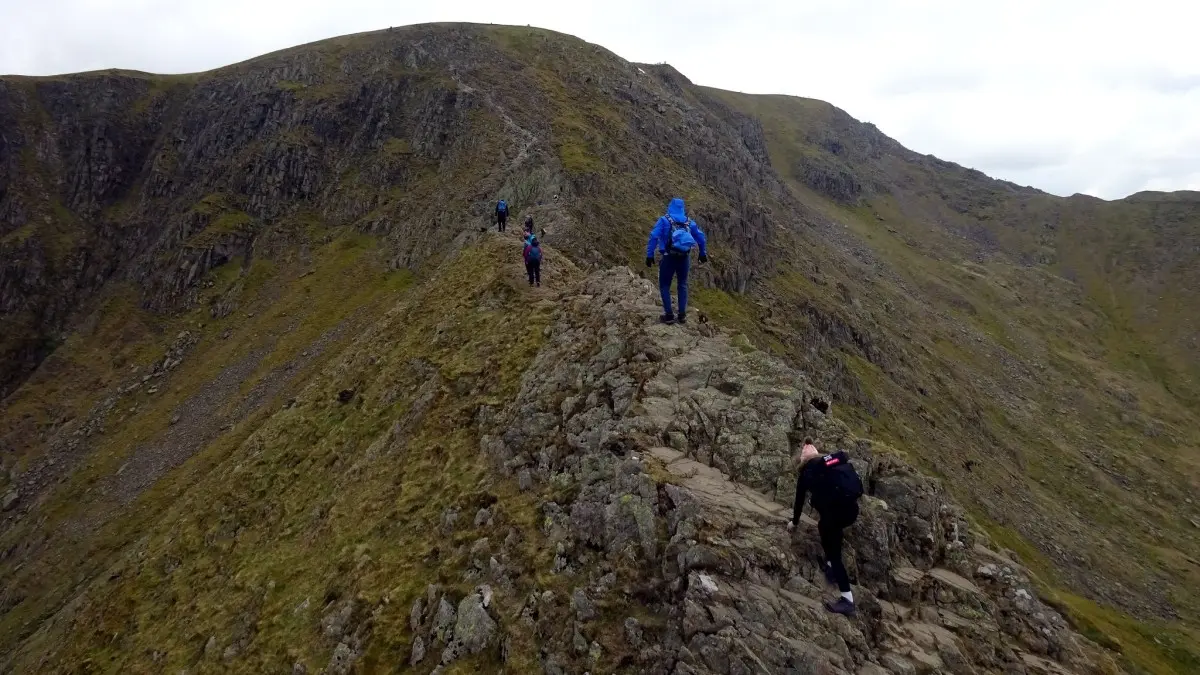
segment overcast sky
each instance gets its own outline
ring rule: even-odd
[[[612,0],[589,7],[567,0],[0,0],[0,74],[49,74],[115,67],[174,73],[211,69],[280,48],[336,35],[429,21],[530,24],[574,34],[638,62],[669,62],[698,84],[757,93],[783,93],[824,99],[877,126],[906,146],[1057,194],[1085,193],[1113,199],[1144,189],[1200,189],[1200,3],[1192,1],[1024,0],[739,0],[731,3],[706,0]]]

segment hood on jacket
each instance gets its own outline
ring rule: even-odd
[[[687,222],[687,217],[684,199],[676,197],[669,202],[667,209],[667,214],[670,219],[679,223]]]

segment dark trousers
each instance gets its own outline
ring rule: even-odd
[[[686,255],[665,254],[662,258],[660,264],[659,286],[665,315],[672,315],[671,285],[672,279],[677,277],[679,316],[685,316],[688,298],[688,277],[690,258]]]
[[[526,269],[530,285],[536,284],[540,285],[540,260],[531,260],[526,262]]]
[[[507,229],[506,228],[507,214],[502,214],[498,213],[497,216],[498,231],[503,232]]]
[[[852,524],[858,515],[856,507],[852,518],[849,513],[844,517],[838,518],[821,515],[818,524],[818,530],[826,562],[830,568],[833,579],[837,584],[840,592],[850,592],[851,588],[848,573],[845,567],[842,554],[843,546],[844,528]]]

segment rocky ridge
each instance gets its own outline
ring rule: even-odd
[[[507,655],[514,634],[524,629],[536,634],[543,672],[754,673],[1094,673],[1113,668],[1099,651],[1075,634],[1060,613],[1039,600],[1025,569],[1006,554],[992,549],[938,486],[884,447],[854,437],[832,416],[825,398],[803,375],[754,350],[740,350],[709,324],[685,327],[654,324],[654,288],[623,267],[591,275],[565,304],[548,342],[524,376],[518,400],[487,423],[480,449],[497,469],[517,480],[523,490],[565,489],[571,496],[543,502],[541,531],[557,552],[551,573],[575,585],[569,598],[546,592],[505,598],[505,549],[483,540],[473,549],[490,581],[462,599],[433,587],[412,606],[413,666],[448,665],[464,654],[493,649]],[[820,553],[811,519],[790,537],[783,526],[790,515],[792,449],[803,434],[817,435],[829,446],[849,449],[870,488],[859,522],[852,528],[847,555],[860,609],[854,620],[828,614],[820,604],[824,582],[816,563]],[[621,597],[644,605],[658,620],[601,615]],[[619,621],[625,639],[616,654],[605,653],[597,637],[605,622]]]

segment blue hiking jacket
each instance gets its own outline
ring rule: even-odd
[[[691,220],[687,218],[684,200],[680,198],[673,198],[668,205],[667,214],[677,222],[687,220],[692,237],[696,240],[701,254],[707,256],[706,237],[702,230]],[[670,240],[671,224],[666,215],[659,218],[652,229],[647,243],[646,252],[646,258],[653,257],[656,249],[666,252]]]

